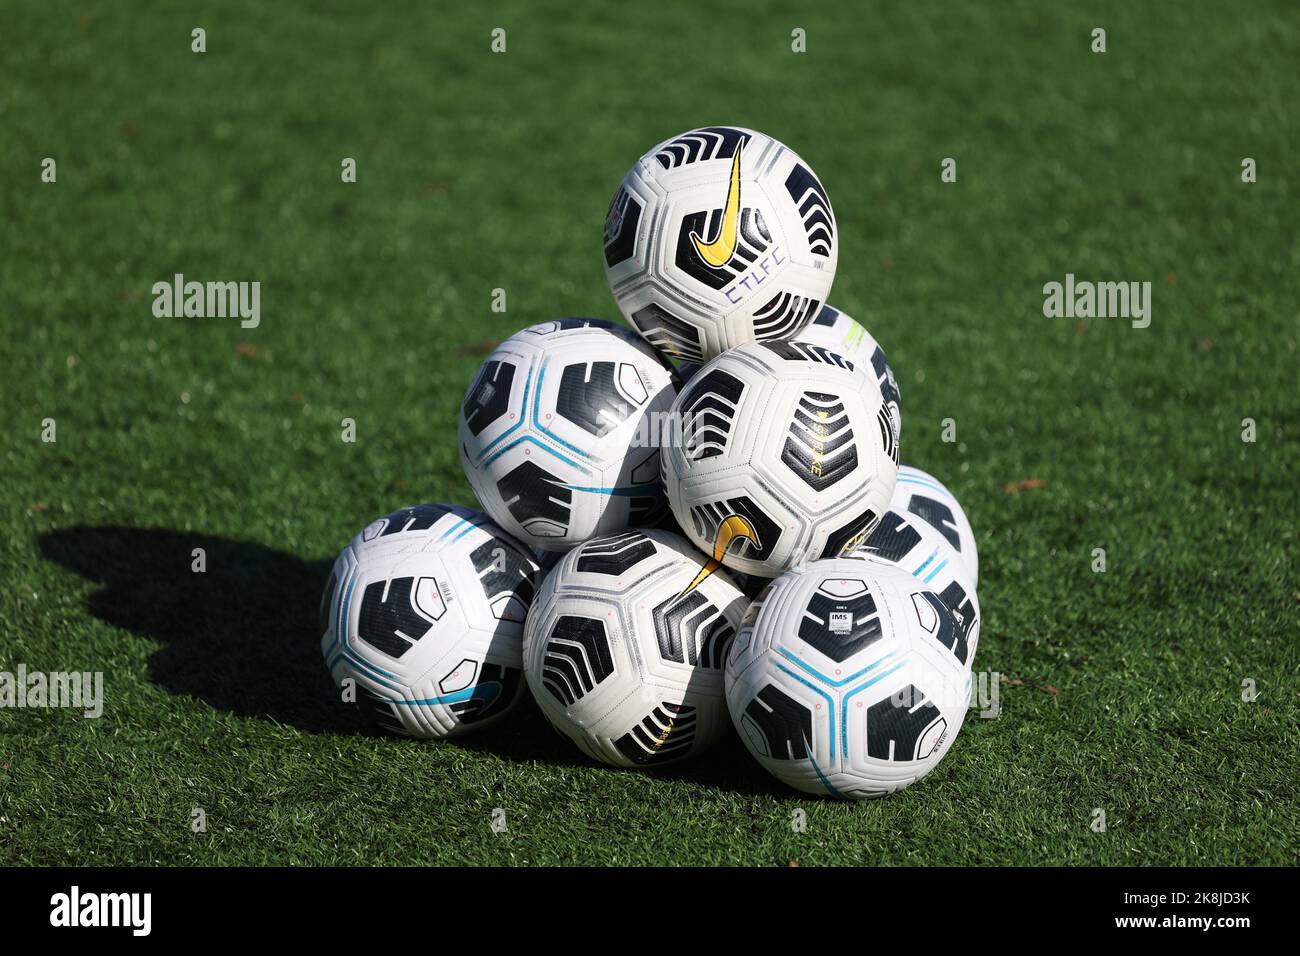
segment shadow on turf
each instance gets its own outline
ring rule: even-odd
[[[530,697],[524,701],[516,714],[506,721],[479,734],[455,738],[451,743],[466,750],[494,755],[515,762],[565,765],[616,774],[638,772],[607,767],[582,755],[573,744],[552,727]],[[742,794],[758,794],[790,797],[792,792],[758,766],[734,733],[727,733],[720,742],[703,755],[683,762],[649,770],[649,775],[665,780],[684,781],[698,786]]]
[[[38,543],[43,556],[102,586],[87,599],[88,612],[107,623],[164,644],[149,660],[149,679],[170,692],[195,697],[218,709],[245,716],[264,718],[312,732],[359,733],[388,736],[372,729],[356,708],[343,706],[321,660],[316,612],[331,561],[311,561],[252,542],[160,529],[76,526],[43,534]],[[516,715],[478,735],[468,735],[445,744],[514,761],[598,768],[549,725],[531,699],[526,699]],[[654,776],[743,793],[785,793],[775,781],[757,767],[734,735],[730,734],[703,758],[655,770]],[[190,568],[195,547],[206,551],[206,572],[194,573]]]
[[[43,534],[38,542],[42,555],[103,586],[87,599],[89,613],[106,622],[164,644],[149,660],[150,679],[172,693],[190,695],[231,713],[268,718],[312,732],[369,732],[356,710],[338,705],[337,693],[323,666],[315,630],[321,589],[332,562],[306,560],[259,544],[194,533],[155,529],[80,526]],[[192,572],[192,550],[204,548],[207,572]]]

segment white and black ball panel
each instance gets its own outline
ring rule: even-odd
[[[890,506],[916,516],[936,529],[957,552],[968,571],[973,585],[978,585],[979,562],[977,545],[971,524],[955,495],[931,474],[909,465],[901,465]]]
[[[910,574],[927,588],[926,599],[941,601],[951,614],[951,622],[944,621],[942,638],[959,662],[968,669],[973,666],[979,631],[979,606],[975,585],[966,566],[956,551],[941,533],[916,515],[892,507],[885,512],[876,528],[849,557],[873,557],[890,562]]]

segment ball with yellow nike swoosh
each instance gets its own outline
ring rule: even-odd
[[[589,756],[611,765],[630,768],[652,768],[700,753],[725,733],[729,723],[723,689],[722,661],[749,600],[716,561],[696,551],[685,538],[668,530],[644,529],[586,541],[567,553],[547,575],[528,616],[523,642],[525,677],[537,703],[551,724]]]
[[[677,523],[697,547],[716,556],[727,568],[768,578],[809,561],[849,554],[874,528],[889,505],[897,479],[898,431],[872,367],[826,348],[797,341],[752,343],[729,350],[703,366],[679,394],[668,415],[672,426],[662,454],[664,488]]]
[[[606,278],[624,316],[649,342],[678,359],[701,362],[744,343],[790,338],[815,317],[830,291],[837,264],[838,232],[829,196],[809,164],[786,145],[758,131],[737,127],[717,126],[692,130],[660,143],[638,160],[616,190],[603,231]]]

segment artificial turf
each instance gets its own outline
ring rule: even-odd
[[[104,671],[105,714],[0,709],[0,864],[492,864],[611,863],[1292,864],[1297,861],[1300,649],[1297,512],[1300,255],[1296,229],[1300,14],[1293,4],[875,4],[865,7],[669,2],[544,8],[536,4],[74,3],[8,4],[0,50],[0,311],[4,324],[0,669]],[[652,774],[607,769],[585,760],[532,710],[478,737],[433,745],[374,734],[336,700],[317,651],[316,605],[329,560],[368,520],[414,501],[474,502],[457,460],[454,422],[463,391],[490,344],[535,321],[566,315],[618,317],[601,272],[600,228],[619,177],[648,146],[687,128],[722,123],[758,127],[798,149],[825,182],[840,224],[840,259],[831,302],[861,320],[883,344],[902,385],[903,459],[935,473],[961,498],[979,539],[983,625],[976,671],[999,674],[1000,716],[969,719],[945,762],[913,789],[866,805],[807,799],[769,779],[734,738],[695,762]],[[1152,325],[1044,317],[1042,285],[1065,277],[1153,282]],[[261,324],[153,316],[151,286],[173,277],[261,281]],[[507,28],[507,52],[490,52],[492,28]],[[340,182],[342,158],[356,158],[357,183]],[[207,573],[190,572],[193,548],[207,549]],[[192,28],[207,30],[207,53],[191,53]],[[1107,29],[1107,53],[1091,52],[1093,27]],[[1241,182],[1242,158],[1257,161],[1258,182]],[[943,158],[957,159],[957,182],[940,181]],[[40,181],[44,157],[57,160],[57,183]],[[793,28],[806,30],[807,53],[790,52]],[[357,442],[341,442],[342,419],[355,419]],[[490,310],[496,288],[507,290],[507,312]]]

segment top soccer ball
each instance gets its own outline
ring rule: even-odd
[[[827,192],[808,164],[782,143],[752,129],[711,127],[690,131],[658,145],[635,164],[613,197],[605,226],[604,249],[607,279],[625,317],[649,342],[675,356],[698,362],[751,341],[789,338],[814,317],[830,291],[837,263],[838,233]]]
[[[660,449],[652,415],[666,413],[676,395],[673,371],[660,356],[626,328],[594,319],[569,318],[531,326],[503,341],[485,361],[465,396],[459,423],[460,453],[467,478],[483,507],[501,527],[532,547],[563,551],[593,536],[656,523],[667,511],[659,476]]]

